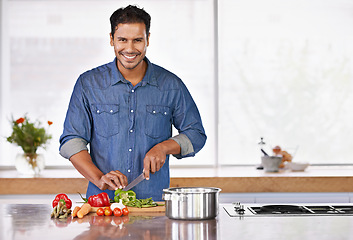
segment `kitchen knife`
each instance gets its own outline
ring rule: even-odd
[[[145,179],[144,173],[142,173],[124,188],[123,191],[127,191],[129,190]]]

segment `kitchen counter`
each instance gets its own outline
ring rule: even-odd
[[[170,187],[218,187],[222,189],[222,193],[241,193],[264,192],[353,192],[353,166],[309,166],[304,172],[293,172],[289,170],[282,170],[276,173],[267,173],[262,170],[257,170],[255,166],[242,166],[238,167],[230,166],[229,167],[211,168],[213,167],[195,168],[191,167],[187,168],[172,167],[170,172],[171,178]],[[73,168],[65,169],[46,169],[37,177],[19,175],[16,170],[0,170],[0,194],[54,194],[59,192],[72,193],[85,193],[88,181]]]
[[[304,216],[290,217],[254,217],[232,218],[225,212],[221,203],[217,219],[198,221],[169,220],[163,213],[133,214],[123,217],[103,216],[99,217],[92,213],[82,219],[70,218],[61,220],[49,218],[52,210],[50,204],[0,204],[0,222],[1,226],[0,239],[25,240],[37,239],[68,240],[73,239],[77,240],[110,239],[143,239],[147,240],[181,239],[210,239],[214,240],[233,239],[315,239],[325,240],[330,239],[352,239],[353,233],[353,216],[313,217]]]

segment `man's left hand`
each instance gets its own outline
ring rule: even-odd
[[[165,141],[160,143],[151,148],[146,154],[144,160],[144,173],[146,180],[149,180],[149,176],[150,172],[154,173],[160,170],[164,164],[166,159],[167,154],[179,154],[180,152],[180,147],[178,143],[177,143],[173,140],[167,140]]]

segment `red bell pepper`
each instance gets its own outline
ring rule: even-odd
[[[57,205],[60,200],[63,199],[65,202],[67,208],[70,209],[72,205],[72,201],[70,200],[66,194],[60,193],[62,194],[58,194],[55,198],[52,203],[53,208]]]
[[[101,207],[110,206],[110,199],[107,193],[106,192],[102,192],[102,193],[95,195],[90,196],[88,199],[88,203],[93,207]]]

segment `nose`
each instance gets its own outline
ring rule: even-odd
[[[128,41],[126,46],[126,50],[129,51],[129,52],[134,50],[134,45],[133,41]]]

